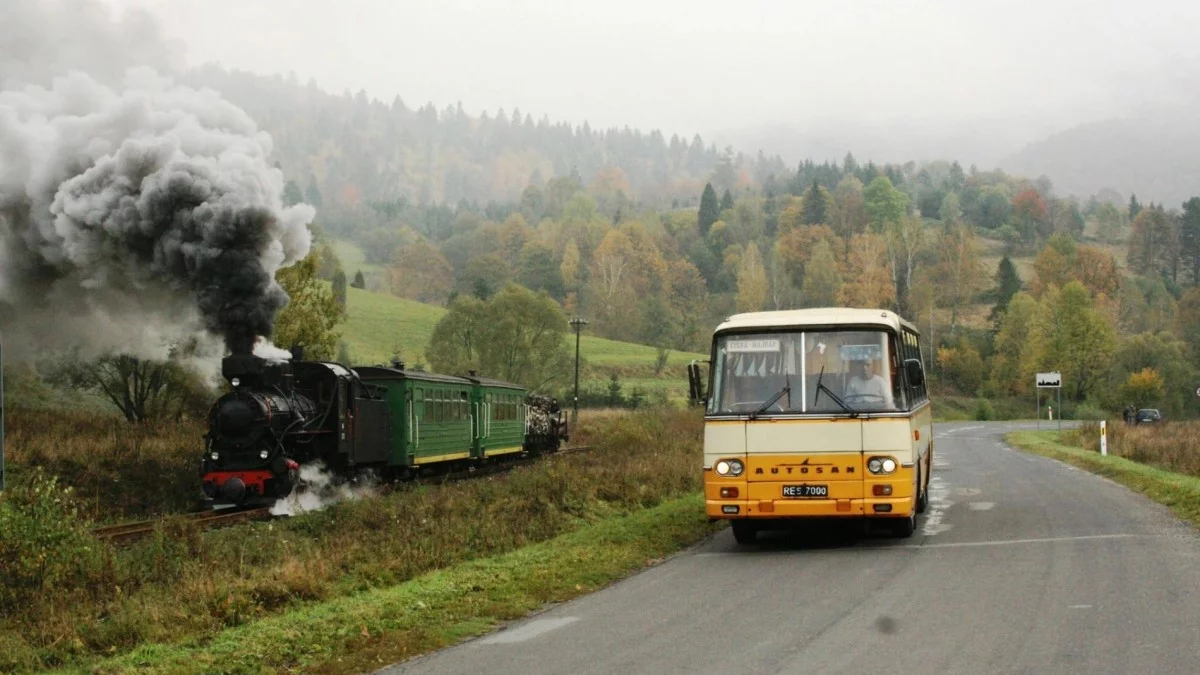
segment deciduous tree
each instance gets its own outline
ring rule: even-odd
[[[828,240],[823,239],[818,241],[814,247],[808,264],[800,294],[803,307],[836,307],[843,283],[839,268]]]
[[[303,346],[307,358],[317,360],[334,358],[340,336],[340,326],[346,315],[334,296],[332,288],[316,277],[317,261],[314,253],[302,260],[277,272],[275,277],[289,297],[289,303],[276,315],[274,343],[282,347]]]
[[[442,253],[435,247],[425,240],[420,240],[412,244],[398,249],[393,256],[392,264],[387,271],[392,292],[398,296],[426,303],[442,303],[454,287],[454,275],[452,266]]]
[[[768,287],[766,274],[757,245],[751,244],[742,256],[738,267],[737,282],[737,307],[739,312],[753,312],[762,310],[766,301]]]
[[[887,242],[881,235],[867,233],[852,237],[847,265],[846,281],[841,290],[841,304],[851,307],[868,308],[891,308],[895,306],[895,286],[891,277],[887,259]]]

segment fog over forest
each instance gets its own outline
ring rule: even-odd
[[[710,0],[550,4],[522,0],[501,3],[353,0],[330,5],[312,0],[243,2],[228,0],[105,0],[115,7],[149,7],[169,37],[186,45],[188,64],[216,63],[263,73],[293,73],[332,92],[363,90],[385,102],[398,95],[412,106],[432,102],[438,109],[461,101],[468,114],[514,108],[574,124],[659,129],[688,138],[695,134],[751,154],[761,150],[787,159],[840,159],[847,150],[883,162],[944,158],[1031,173],[1047,172],[1065,190],[1081,193],[1107,187],[1176,202],[1188,192],[1140,174],[1155,170],[1152,156],[1140,157],[1130,136],[1176,155],[1181,141],[1165,137],[1180,129],[1197,94],[1200,52],[1191,29],[1200,22],[1200,5],[1180,0],[1136,2],[1063,0],[1042,1],[790,3],[746,2],[736,8]],[[1139,165],[1126,172],[1103,158],[1076,163],[1067,155],[1108,139],[1113,153]],[[1100,132],[1024,148],[1083,125],[1123,120],[1120,133]],[[1173,172],[1195,170],[1183,159]],[[1127,130],[1153,126],[1148,136]],[[1199,140],[1189,131],[1188,148]]]

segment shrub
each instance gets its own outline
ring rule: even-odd
[[[4,582],[0,587],[0,613],[7,613],[23,605],[47,588],[76,587],[87,583],[98,566],[99,557],[85,522],[79,518],[71,489],[59,484],[57,477],[49,476],[38,469],[0,496],[0,569],[5,570]]]
[[[995,415],[990,402],[988,399],[980,399],[974,411],[974,420],[985,421],[994,419]]]

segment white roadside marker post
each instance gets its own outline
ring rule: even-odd
[[[1103,456],[1107,456],[1107,449],[1106,426],[1106,420],[1100,420],[1100,454]]]

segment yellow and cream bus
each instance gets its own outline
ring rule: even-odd
[[[917,515],[926,509],[933,449],[931,404],[926,390],[919,332],[916,327],[891,311],[841,308],[743,313],[730,317],[714,331],[707,388],[696,365],[689,368],[693,395],[705,400],[704,475],[707,515],[712,519],[729,519],[737,542],[751,543],[758,532],[798,518],[875,518],[903,538],[913,535]]]

